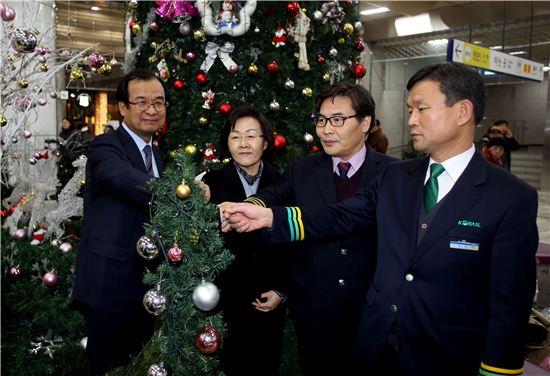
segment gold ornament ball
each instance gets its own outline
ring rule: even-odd
[[[77,69],[75,69],[71,71],[70,75],[71,79],[81,79],[83,78],[83,74],[81,70]]]
[[[201,29],[200,29],[193,32],[193,36],[195,40],[195,41],[199,42],[203,42],[206,40],[206,36],[204,31]]]
[[[28,87],[29,86],[29,82],[25,79],[21,79],[20,81],[19,79],[18,86],[22,89],[24,89]]]
[[[194,144],[190,144],[185,147],[185,154],[189,156],[193,156],[197,154],[197,148]]]
[[[302,91],[302,96],[305,98],[311,98],[313,94],[313,90],[309,87],[304,87]]]
[[[324,73],[326,74],[323,74],[322,78],[323,82],[330,82],[330,74],[328,73]]]
[[[300,57],[300,54],[297,52],[295,52],[293,56],[296,61],[299,61]]]
[[[204,126],[208,125],[208,119],[206,117],[202,116],[201,116],[198,121],[199,125]]]
[[[48,70],[48,66],[46,64],[42,64],[40,67],[40,71],[43,72],[47,72]]]
[[[354,26],[350,23],[345,23],[343,27],[343,31],[345,34],[350,35],[354,32]]]
[[[338,39],[338,44],[342,45],[345,44],[345,38],[341,37]]]
[[[0,127],[3,127],[7,125],[8,121],[8,120],[5,116],[0,114]]]
[[[177,155],[177,150],[174,150],[170,151],[170,157],[175,158]]]
[[[177,197],[181,199],[185,199],[189,197],[191,193],[191,189],[190,189],[189,185],[186,184],[182,182],[183,183],[177,186],[176,193]]]
[[[81,179],[80,182],[81,186],[84,186],[86,184],[86,180],[85,179]]]
[[[137,34],[141,32],[141,25],[138,23],[137,23],[132,26],[132,32],[135,34]]]
[[[98,69],[98,73],[103,76],[107,76],[111,74],[112,72],[112,66],[109,64],[105,63]]]
[[[259,69],[257,65],[255,64],[251,64],[248,68],[247,70],[249,75],[256,75],[258,73]]]
[[[196,245],[199,243],[200,237],[200,236],[197,230],[193,230],[193,233],[189,236],[189,240],[192,245]]]
[[[156,55],[153,55],[148,58],[148,62],[152,64],[153,63],[157,61],[157,59]]]

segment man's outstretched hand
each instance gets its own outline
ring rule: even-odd
[[[227,232],[233,229],[238,232],[248,232],[263,228],[271,228],[273,220],[273,213],[271,209],[247,203],[237,203],[225,202],[217,206],[219,206],[221,213],[221,228],[222,232]]]

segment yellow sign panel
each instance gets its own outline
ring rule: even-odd
[[[482,47],[464,41],[464,46],[463,63],[485,69],[489,69],[490,63],[491,49]]]

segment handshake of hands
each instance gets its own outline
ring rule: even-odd
[[[248,232],[263,228],[271,228],[273,220],[273,213],[271,209],[247,203],[242,203],[224,202],[219,204],[221,229],[223,233],[233,230],[240,232]]]

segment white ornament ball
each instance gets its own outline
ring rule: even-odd
[[[316,21],[321,21],[323,16],[323,13],[319,10],[317,10],[313,12],[313,19]]]
[[[306,132],[304,135],[304,139],[305,143],[310,144],[312,144],[314,140],[313,136],[309,133]]]
[[[80,340],[79,345],[83,350],[86,350],[87,345],[88,337],[84,337]]]
[[[197,308],[203,311],[209,311],[216,307],[219,301],[220,297],[219,290],[216,285],[210,282],[203,282],[196,287],[193,292],[192,298],[194,303]]]

